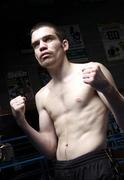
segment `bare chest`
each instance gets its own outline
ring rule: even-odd
[[[82,81],[82,79],[78,78],[80,79],[74,79],[74,80],[67,83],[62,84],[58,86],[53,87],[49,93],[47,99],[46,106],[47,110],[52,118],[55,119],[56,119],[61,116],[69,113],[73,111],[78,111],[86,106],[89,101],[92,97],[94,93],[93,89],[88,85],[84,84]]]

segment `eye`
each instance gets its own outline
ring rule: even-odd
[[[32,47],[35,49],[39,46],[40,42],[39,41],[35,41],[37,42],[32,43]]]
[[[44,37],[43,41],[46,42],[51,42],[54,38],[54,37],[50,35],[45,37]]]
[[[50,42],[52,39],[48,37],[47,37],[43,40],[46,42]]]

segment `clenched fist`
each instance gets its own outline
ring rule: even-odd
[[[104,66],[100,65],[99,63],[92,62],[88,63],[82,70],[83,80],[83,82],[88,84],[92,86],[94,88],[99,91],[103,91],[104,88],[107,88],[105,87],[109,84],[108,80],[105,75],[106,75],[106,71],[108,75],[108,73]]]
[[[14,116],[17,121],[18,124],[21,125],[23,121],[24,123],[25,119],[25,105],[26,97],[22,96],[17,96],[17,97],[11,100],[10,103],[11,108],[13,116]]]

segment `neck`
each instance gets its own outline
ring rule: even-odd
[[[50,69],[48,69],[48,71],[54,82],[55,81],[62,81],[63,80],[71,74],[72,68],[72,63],[71,63],[66,59],[62,60],[64,61],[60,61],[62,62],[55,67]]]

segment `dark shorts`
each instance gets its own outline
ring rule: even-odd
[[[118,173],[114,167],[113,163],[108,156],[108,153],[106,153],[106,150],[101,150],[99,151],[91,152],[81,156],[72,160],[66,161],[56,161],[55,166],[55,180],[120,180],[119,174]]]

